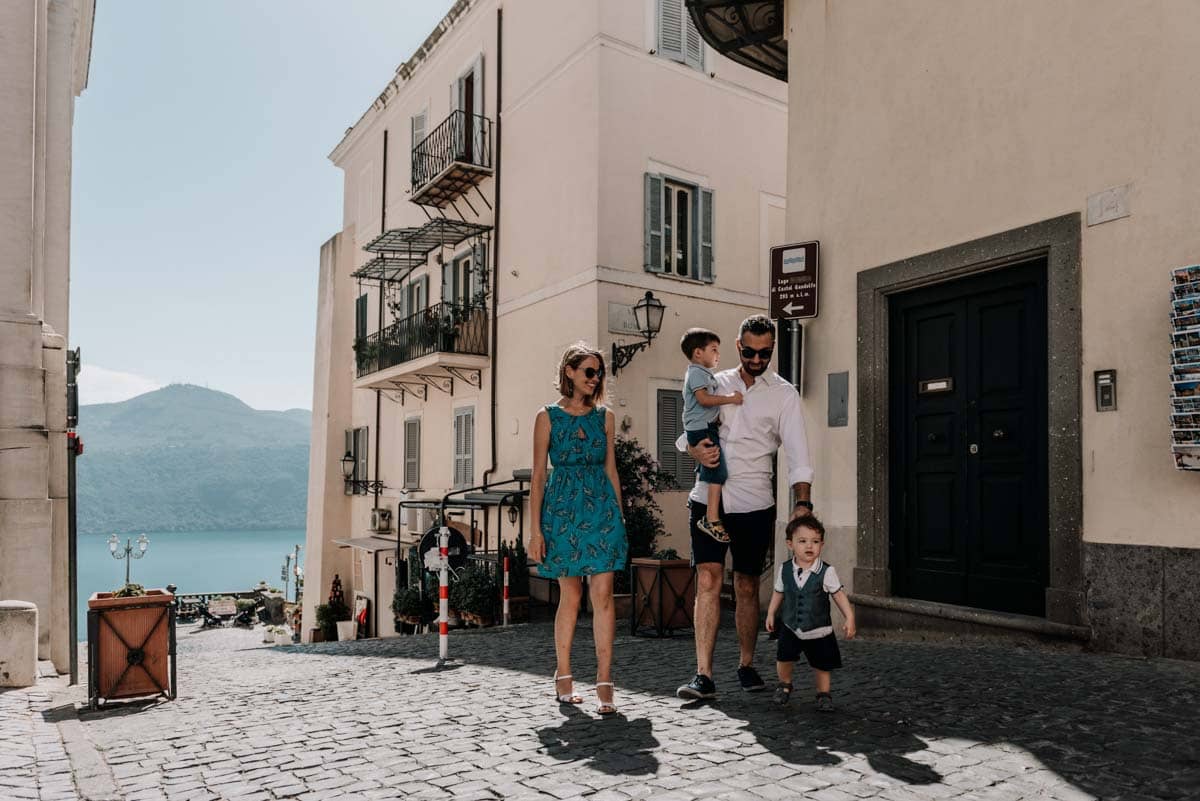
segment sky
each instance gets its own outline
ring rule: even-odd
[[[311,408],[319,247],[341,228],[342,174],[326,157],[452,5],[451,0],[98,0],[88,87],[77,100],[74,133],[70,342],[81,350],[80,403],[116,402],[170,383],[193,383],[229,392],[258,409]]]

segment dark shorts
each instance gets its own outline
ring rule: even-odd
[[[724,484],[728,478],[728,474],[723,452],[721,452],[718,465],[713,469],[697,463],[697,472],[701,480],[711,484]],[[695,446],[706,439],[710,440],[712,445],[720,447],[719,434],[719,424],[714,422],[706,429],[685,431],[689,446]]]
[[[788,627],[777,624],[776,629],[778,633],[777,654],[777,662],[796,662],[803,653],[809,665],[816,670],[829,671],[843,667],[836,637],[832,633],[816,639],[801,639]]]
[[[754,577],[761,576],[768,551],[773,542],[776,520],[775,507],[744,513],[728,513],[722,511],[721,519],[730,538],[730,543],[720,543],[697,529],[696,522],[706,517],[706,504],[690,501],[690,527],[693,565],[708,563],[724,564],[727,552],[732,552],[732,565],[735,572]]]

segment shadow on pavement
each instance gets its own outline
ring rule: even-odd
[[[655,774],[660,764],[652,750],[662,744],[653,736],[651,721],[646,718],[629,719],[621,712],[601,720],[595,719],[574,706],[563,705],[562,712],[566,719],[560,726],[537,729],[537,736],[549,756],[565,761],[585,761],[588,767],[608,774],[642,776]]]

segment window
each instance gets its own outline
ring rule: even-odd
[[[454,410],[454,473],[453,482],[456,489],[472,486],[474,480],[473,461],[474,427],[474,407],[466,407]]]
[[[713,191],[655,174],[648,173],[644,177],[645,187],[644,218],[645,270],[655,273],[710,282],[714,281],[713,244]]]
[[[427,111],[424,111],[412,117],[410,122],[411,130],[412,148],[416,149],[419,144],[424,140],[427,134]]]
[[[354,466],[350,478],[352,482],[364,482],[368,480],[367,468],[368,464],[369,436],[369,430],[366,426],[345,431],[345,443],[346,451],[354,458]],[[351,483],[346,484],[346,494],[366,494],[365,488],[357,487]]]
[[[404,489],[418,489],[420,484],[420,454],[421,422],[420,418],[411,418],[404,421]]]
[[[428,308],[428,292],[429,278],[427,274],[418,278],[411,279],[400,289],[399,304],[396,310],[396,319],[401,320],[418,313]]]
[[[679,452],[675,444],[679,436],[683,435],[682,417],[683,399],[681,390],[658,389],[657,394],[657,457],[662,469],[675,477],[677,486],[681,489],[688,489],[695,483],[696,462],[685,452]]]
[[[481,296],[485,290],[484,279],[486,275],[486,246],[476,245],[468,252],[453,259],[449,265],[443,265],[442,276],[442,298],[444,302],[449,302],[465,307],[481,301]]]
[[[657,42],[656,51],[659,56],[682,63],[697,69],[703,69],[703,42],[687,8],[685,0],[656,0],[657,5],[656,26],[656,34]]]
[[[355,341],[365,339],[367,335],[367,319],[368,297],[365,293],[357,297],[355,307]]]

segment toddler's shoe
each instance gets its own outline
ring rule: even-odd
[[[785,706],[789,703],[793,689],[791,684],[779,683],[773,694],[772,699],[775,704],[779,706]]]
[[[705,517],[696,522],[697,527],[701,532],[722,543],[729,543],[729,537],[720,520],[712,521]]]
[[[834,701],[829,693],[817,693],[814,704],[815,708],[818,712],[831,713],[835,711]]]

